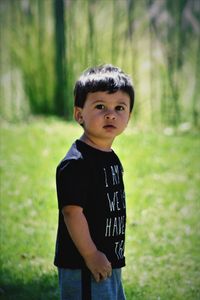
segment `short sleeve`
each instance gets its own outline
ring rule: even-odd
[[[56,184],[57,188],[58,206],[60,210],[67,205],[76,205],[84,208],[86,201],[87,194],[88,178],[87,169],[84,165],[84,161],[80,159],[78,160],[74,160],[66,161],[58,166],[56,173]]]

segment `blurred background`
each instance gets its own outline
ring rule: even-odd
[[[200,0],[0,0],[0,184],[0,300],[54,300],[59,299],[57,271],[53,264],[58,212],[55,182],[55,170],[60,160],[64,157],[72,142],[82,134],[82,128],[72,120],[74,83],[82,71],[92,65],[111,63],[120,67],[132,77],[136,93],[136,100],[131,122],[125,132],[114,142],[114,149],[121,159],[125,171],[124,175],[127,199],[127,224],[126,253],[127,265],[122,272],[127,300],[200,300],[200,140],[199,136],[200,118]]]
[[[200,0],[194,0],[64,0],[0,0],[0,7],[1,52],[0,61],[1,67],[0,76],[1,80],[0,113],[3,119],[14,121],[27,119],[30,114],[39,115],[54,115],[68,119],[72,119],[73,96],[73,88],[74,82],[82,71],[93,64],[111,63],[117,65],[132,76],[136,92],[135,120],[149,124],[168,124],[185,128],[198,127],[200,110],[200,74],[199,70],[200,60]]]

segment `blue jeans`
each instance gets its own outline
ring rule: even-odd
[[[126,300],[122,285],[121,278],[121,269],[112,269],[112,276],[98,283],[94,279],[91,275],[91,290],[92,300]],[[58,270],[59,276],[59,283],[61,296],[61,300],[82,300],[81,293],[81,270],[77,269],[76,270],[59,268]]]

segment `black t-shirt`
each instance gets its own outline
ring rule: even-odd
[[[88,223],[91,237],[98,250],[103,252],[111,263],[113,268],[119,268],[125,265],[124,249],[126,216],[125,199],[124,186],[122,177],[123,173],[122,165],[114,151],[107,152],[96,149],[79,140],[77,140],[72,146],[66,156],[57,167],[56,178],[59,213],[59,219],[57,236],[55,257],[54,264],[59,267],[64,268],[82,268],[84,265],[84,261],[74,244],[67,230],[62,212],[62,208],[67,205],[77,205],[83,208],[83,211]]]

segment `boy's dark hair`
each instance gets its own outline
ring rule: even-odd
[[[74,104],[75,106],[83,108],[87,97],[87,94],[100,91],[104,91],[112,94],[120,90],[127,93],[130,97],[130,112],[132,111],[134,103],[134,90],[132,82],[130,77],[121,70],[121,69],[110,64],[106,64],[99,66],[90,68],[83,72],[79,79],[77,81],[75,85],[74,92],[74,100],[75,100]]]

